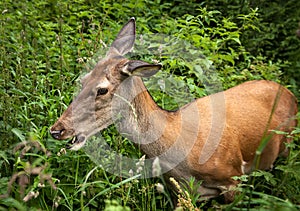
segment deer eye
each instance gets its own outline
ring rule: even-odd
[[[103,95],[107,94],[108,90],[107,88],[99,88],[97,92],[97,96],[102,95]]]

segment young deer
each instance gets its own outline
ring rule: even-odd
[[[296,124],[295,116],[297,112],[296,98],[289,90],[274,82],[264,80],[247,82],[225,91],[198,99],[184,106],[176,111],[167,111],[160,108],[153,100],[140,77],[150,77],[161,69],[161,64],[151,64],[136,60],[129,60],[123,56],[132,49],[135,41],[135,21],[133,17],[120,31],[104,59],[98,62],[94,69],[82,79],[82,90],[50,130],[53,137],[60,140],[72,138],[69,142],[69,149],[76,150],[82,147],[89,137],[106,128],[117,121],[119,131],[127,137],[139,144],[142,151],[150,158],[160,157],[160,166],[168,171],[165,175],[174,177],[176,179],[188,179],[192,176],[203,181],[199,191],[204,199],[218,196],[221,192],[238,183],[231,178],[250,172],[255,164],[256,151],[264,137],[270,135],[270,139],[260,156],[259,169],[269,169],[279,154],[285,152],[285,143],[290,141],[286,136],[275,133],[271,130],[282,130],[289,133]],[[232,200],[233,193],[229,191],[224,194],[225,200]]]

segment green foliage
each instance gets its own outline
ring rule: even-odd
[[[105,201],[106,205],[104,211],[128,211],[131,209],[128,207],[124,207],[120,205],[119,204],[116,200],[111,200],[113,201],[107,200]]]
[[[222,16],[229,17],[236,22],[239,27],[244,26],[244,20],[240,18],[241,14],[246,15],[250,13],[252,9],[257,9],[257,18],[251,20],[256,27],[249,30],[242,34],[241,39],[246,49],[254,56],[262,56],[269,60],[283,62],[286,64],[282,70],[284,73],[284,81],[293,84],[293,90],[298,96],[300,84],[300,62],[299,64],[300,58],[300,37],[296,35],[296,31],[299,30],[300,2],[296,0],[285,1],[277,0],[273,1],[265,0],[255,0],[251,1],[241,0],[228,0],[224,1],[216,0],[214,1],[205,1],[205,5],[212,10],[216,9],[221,12]],[[222,5],[228,5],[226,7]]]
[[[108,1],[77,0],[73,1],[17,1],[3,0],[0,4],[0,100],[0,167],[0,210],[90,210],[94,209],[117,210],[169,210],[175,207],[166,188],[163,192],[157,188],[160,181],[165,185],[161,179],[141,179],[136,175],[127,179],[112,175],[97,166],[83,151],[75,152],[65,151],[64,147],[65,143],[54,140],[48,133],[49,128],[66,108],[71,101],[77,88],[77,80],[83,72],[88,71],[97,61],[97,56],[105,51],[122,25],[132,16],[137,17],[137,34],[150,34],[137,53],[146,45],[158,49],[151,37],[155,33],[167,34],[169,40],[165,40],[162,54],[151,55],[151,51],[142,55],[130,55],[148,61],[157,60],[163,64],[164,69],[155,79],[146,82],[154,98],[165,109],[176,109],[194,98],[199,97],[228,88],[248,80],[259,79],[273,80],[290,86],[297,95],[299,72],[294,71],[299,67],[299,41],[290,35],[297,21],[296,16],[282,17],[287,14],[294,14],[299,3],[295,1],[287,1],[281,4],[276,1],[268,7],[265,0],[259,10],[251,9],[250,2],[246,1],[242,4],[236,0],[227,1],[227,12],[218,6],[218,1],[205,2],[208,7],[201,7],[193,1]],[[289,145],[291,152],[287,160],[279,160],[272,172],[256,171],[249,177],[245,177],[241,196],[232,205],[223,205],[213,202],[215,206],[229,209],[256,208],[269,209],[274,208],[283,208],[298,209],[300,200],[299,175],[299,127],[294,130],[295,140]],[[119,135],[113,126],[101,134],[112,149],[118,153],[140,159],[142,155],[133,144]],[[199,205],[197,201],[199,195],[194,191],[199,187],[191,179],[185,187],[194,206]],[[273,21],[274,11],[278,13]],[[285,8],[284,12],[277,8]]]

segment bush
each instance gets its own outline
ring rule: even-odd
[[[292,38],[285,42],[277,42],[276,46],[290,46],[283,54],[275,48],[270,50],[265,41],[265,37],[255,37],[250,33],[266,30],[266,22],[261,21],[260,10],[251,10],[244,6],[240,11],[231,10],[226,14],[204,7],[200,7],[192,1],[181,2],[153,1],[88,1],[78,0],[70,2],[64,1],[13,1],[5,0],[0,3],[1,14],[0,37],[0,65],[2,70],[0,80],[0,102],[1,184],[1,209],[33,210],[66,209],[70,210],[85,209],[125,209],[129,207],[135,210],[175,209],[167,188],[162,191],[157,189],[160,183],[165,184],[161,178],[137,180],[137,176],[126,179],[117,177],[106,172],[97,166],[83,151],[75,152],[65,151],[63,142],[53,140],[48,133],[49,126],[53,124],[71,101],[76,90],[77,78],[93,64],[98,51],[104,51],[114,38],[123,23],[133,16],[137,17],[137,34],[151,34],[146,42],[153,42],[150,36],[156,32],[168,37],[170,45],[165,46],[163,55],[142,55],[145,60],[157,59],[164,65],[164,70],[155,80],[146,82],[155,99],[163,108],[174,109],[185,103],[180,97],[186,93],[186,88],[190,93],[190,98],[199,97],[234,86],[247,80],[260,79],[274,80],[283,83],[296,83],[297,73],[291,74],[292,61],[287,58],[292,58],[296,44],[288,45]],[[288,205],[294,209],[299,202],[300,191],[298,187],[299,155],[298,145],[291,145],[292,152],[287,161],[280,161],[277,169],[269,174],[263,172],[252,176],[257,179],[253,186],[244,189],[246,194],[254,186],[258,188],[253,198],[255,207],[260,207],[258,198],[267,190],[275,189],[264,194],[265,202],[261,207],[268,207],[273,199],[281,206]],[[113,126],[102,133],[110,147],[117,152],[139,159],[143,155],[130,142],[119,135]],[[251,200],[244,195],[230,206],[247,207]],[[163,86],[172,86],[173,93],[164,93]],[[187,55],[195,55],[190,58],[174,53],[179,49]],[[299,129],[295,129],[295,141],[299,141]],[[255,45],[251,45],[250,37],[256,38]],[[192,195],[194,205],[197,203],[196,194]],[[213,202],[216,208],[226,206]],[[166,74],[173,76],[166,79]]]

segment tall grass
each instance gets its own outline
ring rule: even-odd
[[[182,6],[188,10],[188,5],[195,5],[191,3],[174,5],[170,3],[159,4],[154,1],[129,1],[125,3],[116,1],[45,1],[17,1],[3,0],[0,4],[0,64],[1,68],[0,79],[0,147],[0,176],[0,209],[23,210],[130,210],[168,210],[177,208],[177,201],[172,200],[172,195],[165,185],[166,181],[162,178],[150,179],[142,179],[137,172],[131,178],[121,178],[105,171],[94,163],[83,151],[75,152],[64,150],[65,144],[50,137],[48,130],[72,100],[77,85],[75,80],[84,72],[99,49],[105,49],[111,42],[122,24],[132,16],[137,16],[138,34],[159,32],[184,39],[197,48],[202,49],[203,53],[218,71],[217,79],[222,81],[225,89],[247,80],[263,78],[282,82],[283,69],[286,67],[284,62],[270,62],[261,57],[254,57],[244,47],[238,37],[250,27],[256,15],[242,16],[245,20],[243,27],[239,28],[235,23],[226,18],[216,19],[213,12],[203,8],[196,11],[198,15],[182,14]],[[278,160],[275,168],[271,172],[257,171],[251,175],[236,178],[244,181],[241,186],[241,193],[231,205],[224,205],[216,201],[206,203],[197,201],[199,195],[191,192],[181,197],[192,203],[194,207],[230,209],[242,209],[255,208],[268,209],[285,207],[292,209],[299,209],[300,197],[299,135],[300,131],[299,127],[294,130],[294,141],[287,146],[292,150],[287,159]],[[164,72],[173,73],[173,90],[180,90],[183,83],[193,95],[199,97],[207,94],[202,83],[203,78],[192,68],[192,64],[179,58],[163,58]],[[137,159],[142,157],[142,153],[128,140],[121,137],[113,126],[102,133],[112,150]],[[161,92],[153,92],[155,100],[164,108],[173,108],[174,104],[169,96]],[[175,19],[168,16],[177,12],[181,15]],[[194,189],[187,186],[185,192]]]

